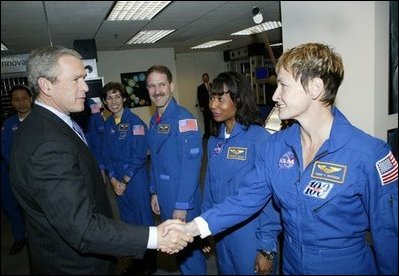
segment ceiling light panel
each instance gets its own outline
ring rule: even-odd
[[[112,21],[133,20],[131,21],[138,20],[150,20],[172,1],[118,1],[112,10],[110,14],[106,20]]]
[[[270,21],[263,23],[240,31],[235,33],[230,34],[232,35],[250,35],[263,32],[266,31],[281,27],[282,25],[280,21]]]
[[[141,31],[128,41],[126,44],[137,44],[154,43],[159,40],[171,33],[175,31],[174,29],[172,30],[147,30]]]
[[[210,48],[226,43],[233,41],[231,40],[213,40],[215,41],[211,41],[192,47],[190,48],[192,49],[203,49]]]

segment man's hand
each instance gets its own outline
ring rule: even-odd
[[[113,187],[114,191],[118,196],[122,196],[124,193],[126,189],[126,185],[120,182],[114,178],[111,178],[111,181],[110,181]]]
[[[270,275],[273,271],[273,260],[269,260],[265,257],[259,252],[256,257],[255,262],[254,268],[254,272],[259,275]]]
[[[193,219],[192,221],[186,224],[182,223],[171,223],[165,226],[163,230],[163,236],[165,236],[169,234],[169,231],[175,230],[180,232],[185,233],[193,237],[200,235],[200,232],[196,222]]]
[[[160,209],[158,201],[157,196],[158,195],[155,194],[151,195],[151,206],[152,210],[156,215],[160,215]]]
[[[179,219],[184,222],[186,221],[187,210],[181,210],[175,209],[172,216],[174,220],[175,219]]]
[[[211,241],[210,243],[210,238],[208,237],[206,238],[201,240],[201,248],[203,252],[204,253],[206,254],[211,252],[212,248]]]
[[[180,231],[174,229],[170,229],[167,234],[164,235],[165,230],[164,228],[171,224],[176,225],[186,224],[177,218],[173,220],[167,220],[161,224],[157,226],[157,239],[158,237],[157,249],[169,254],[173,254],[178,252],[186,247],[188,243],[193,242],[193,237],[187,234]]]

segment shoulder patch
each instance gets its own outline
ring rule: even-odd
[[[183,120],[179,120],[179,132],[196,131],[198,131],[197,119],[184,119]]]
[[[99,106],[95,103],[90,105],[91,113],[92,114],[99,113],[100,111],[100,110]]]
[[[376,162],[376,168],[378,172],[381,182],[382,186],[390,183],[398,179],[398,164],[396,160],[391,151],[385,156],[385,157]]]
[[[145,129],[143,125],[133,125],[133,135],[145,135]]]

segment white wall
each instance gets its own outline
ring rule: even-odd
[[[106,51],[98,52],[98,61],[97,65],[98,75],[104,77],[104,82],[105,84],[112,81],[121,82],[120,74],[123,73],[145,71],[153,65],[163,65],[169,68],[176,83],[173,93],[177,100],[179,98],[175,59],[174,48],[160,48],[158,49],[146,49],[134,50],[112,51]],[[155,110],[154,106],[143,107],[133,108],[132,111],[140,117],[144,122],[148,124]]]
[[[389,1],[380,2],[372,1],[363,2],[339,1],[318,2],[300,1],[281,1],[283,43],[284,49],[308,42],[321,42],[333,46],[342,56],[345,68],[345,75],[344,80],[338,92],[336,104],[353,124],[368,133],[386,141],[388,129],[397,128],[398,122],[397,114],[388,116],[388,109],[389,27]]]
[[[203,52],[201,53],[192,53],[176,54],[176,64],[177,74],[179,77],[179,89],[180,103],[191,111],[193,115],[197,117],[202,133],[204,129],[202,112],[201,114],[200,108],[195,106],[197,102],[196,93],[197,95],[197,86],[202,83],[202,74],[206,72],[209,74],[210,82],[221,72],[225,71],[224,65],[223,52]]]

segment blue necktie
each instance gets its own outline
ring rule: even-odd
[[[72,121],[73,125],[73,129],[77,132],[80,137],[84,142],[87,146],[88,144],[82,129],[81,128],[73,119]]]

